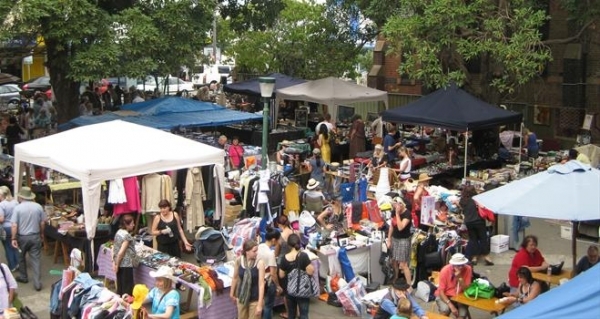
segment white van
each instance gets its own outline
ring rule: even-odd
[[[195,88],[207,85],[214,81],[220,83],[226,82],[227,83],[232,83],[232,77],[231,75],[232,67],[228,65],[215,65],[209,66],[205,65],[202,73],[197,73],[192,76],[192,82]]]

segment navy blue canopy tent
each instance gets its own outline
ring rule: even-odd
[[[253,78],[245,81],[227,84],[222,88],[225,92],[241,94],[249,95],[254,96],[260,96],[259,78]],[[292,86],[306,82],[306,80],[294,78],[283,74],[277,73],[272,73],[267,76],[275,78],[275,87],[273,91],[274,96],[277,90]]]
[[[179,127],[212,127],[242,122],[252,120],[261,120],[262,116],[258,114],[237,111],[228,109],[222,106],[208,102],[204,102],[178,97],[165,97],[138,103],[127,104],[122,107],[122,111],[112,112],[97,116],[81,116],[59,126],[59,130],[63,131],[76,127],[106,122],[118,119],[137,124],[164,130],[168,130]]]
[[[600,318],[600,264],[596,264],[595,266],[572,279],[565,284],[551,290],[540,295],[528,303],[506,313],[497,318],[499,319],[519,319],[526,318],[530,319],[563,318]]]
[[[462,131],[469,131],[488,128],[497,127],[501,125],[513,123],[520,123],[523,117],[521,113],[505,110],[490,104],[479,99],[459,88],[455,84],[451,84],[449,87],[440,89],[417,100],[404,106],[391,109],[382,112],[382,120],[390,122],[437,127],[453,130]]]

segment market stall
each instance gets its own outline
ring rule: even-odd
[[[558,164],[551,167],[546,171],[515,181],[503,186],[478,195],[473,198],[476,202],[497,214],[564,220],[575,222],[572,233],[573,269],[575,269],[576,257],[576,225],[579,221],[596,220],[600,218],[600,202],[597,197],[600,192],[600,170],[592,168],[575,160],[572,160],[564,164]]]
[[[440,89],[404,106],[385,111],[381,114],[384,121],[397,123],[426,126],[464,132],[466,136],[471,131],[498,127],[505,124],[521,123],[523,114],[502,109],[479,99],[459,88],[454,83],[448,87]],[[464,145],[464,176],[467,176],[467,145]]]
[[[214,127],[243,122],[247,121],[262,120],[262,116],[257,114],[232,110],[216,104],[178,97],[165,97],[138,103],[133,103],[122,106],[122,110],[103,114],[98,116],[81,116],[59,126],[59,130],[62,131],[77,127],[94,124],[103,123],[116,120],[120,120],[145,126],[164,130],[168,130],[176,128],[187,128]]]
[[[159,130],[123,121],[118,120],[81,127],[46,137],[21,143],[15,146],[15,194],[19,191],[23,181],[21,179],[22,166],[27,163],[49,168],[61,172],[79,180],[81,183],[86,235],[91,240],[95,237],[98,214],[100,207],[101,186],[104,181],[113,179],[192,167],[215,164],[215,187],[218,197],[215,201],[215,211],[217,215],[222,211],[221,206],[224,201],[224,186],[219,182],[224,180],[223,164],[225,155],[223,150],[209,146]]]
[[[279,101],[284,100],[293,100],[310,102],[324,104],[328,106],[328,111],[334,121],[338,118],[338,106],[351,104],[359,102],[363,102],[380,101],[384,103],[387,110],[388,106],[388,97],[387,92],[355,84],[355,83],[332,77],[328,77],[322,79],[311,81],[282,89],[277,89],[275,92],[277,101],[275,105],[279,105]]]
[[[260,97],[262,95],[260,93],[259,78],[248,79],[250,80],[227,84],[223,87],[223,91],[229,93],[242,94],[252,96]],[[296,78],[288,76],[283,74],[277,73],[272,73],[266,76],[271,77],[275,79],[275,90],[281,89],[296,85],[301,84],[306,82],[306,80]]]

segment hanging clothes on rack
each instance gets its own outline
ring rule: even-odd
[[[203,201],[206,200],[206,196],[201,168],[199,167],[189,168],[187,174],[186,181],[185,194],[186,222],[185,228],[187,231],[194,232],[196,226],[205,226],[204,214]]]
[[[253,205],[253,201],[255,192],[254,188],[254,184],[258,182],[259,178],[254,172],[250,171],[244,173],[244,174],[240,179],[242,187],[242,191],[243,209],[244,213],[242,214],[247,217],[251,217],[256,216],[256,212],[255,205]]]
[[[142,212],[147,213],[156,213],[160,211],[158,204],[162,199],[167,199],[172,205],[174,202],[173,187],[170,175],[163,175],[155,173],[146,175],[142,179]]]
[[[126,198],[126,202],[122,203],[118,203],[114,204],[113,209],[113,215],[119,215],[127,213],[136,212],[140,212],[142,209],[140,199],[139,183],[138,182],[137,177],[133,176],[134,177],[128,177],[123,179],[123,185],[125,192]]]
[[[109,189],[107,198],[107,202],[113,204],[119,204],[127,202],[127,197],[125,192],[125,188],[123,183],[123,179],[117,179],[109,181]]]
[[[294,181],[290,181],[284,188],[285,205],[284,214],[289,216],[289,212],[292,211],[299,213],[300,211],[300,188],[298,184]]]

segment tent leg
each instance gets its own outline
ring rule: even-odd
[[[572,225],[572,266],[571,270],[575,271],[576,267],[577,259],[577,241],[576,239],[577,237],[579,221],[573,221],[571,227]]]
[[[518,166],[520,170],[520,167],[522,159],[522,154],[521,156],[523,141],[523,129],[524,125],[522,122],[520,125],[520,136],[519,141],[518,158]]]
[[[465,143],[464,150],[465,148],[464,155],[464,173],[463,177],[466,178],[467,176],[467,169],[468,157],[467,159],[468,153],[468,137],[469,133],[468,129],[465,133],[465,140],[464,138]]]

